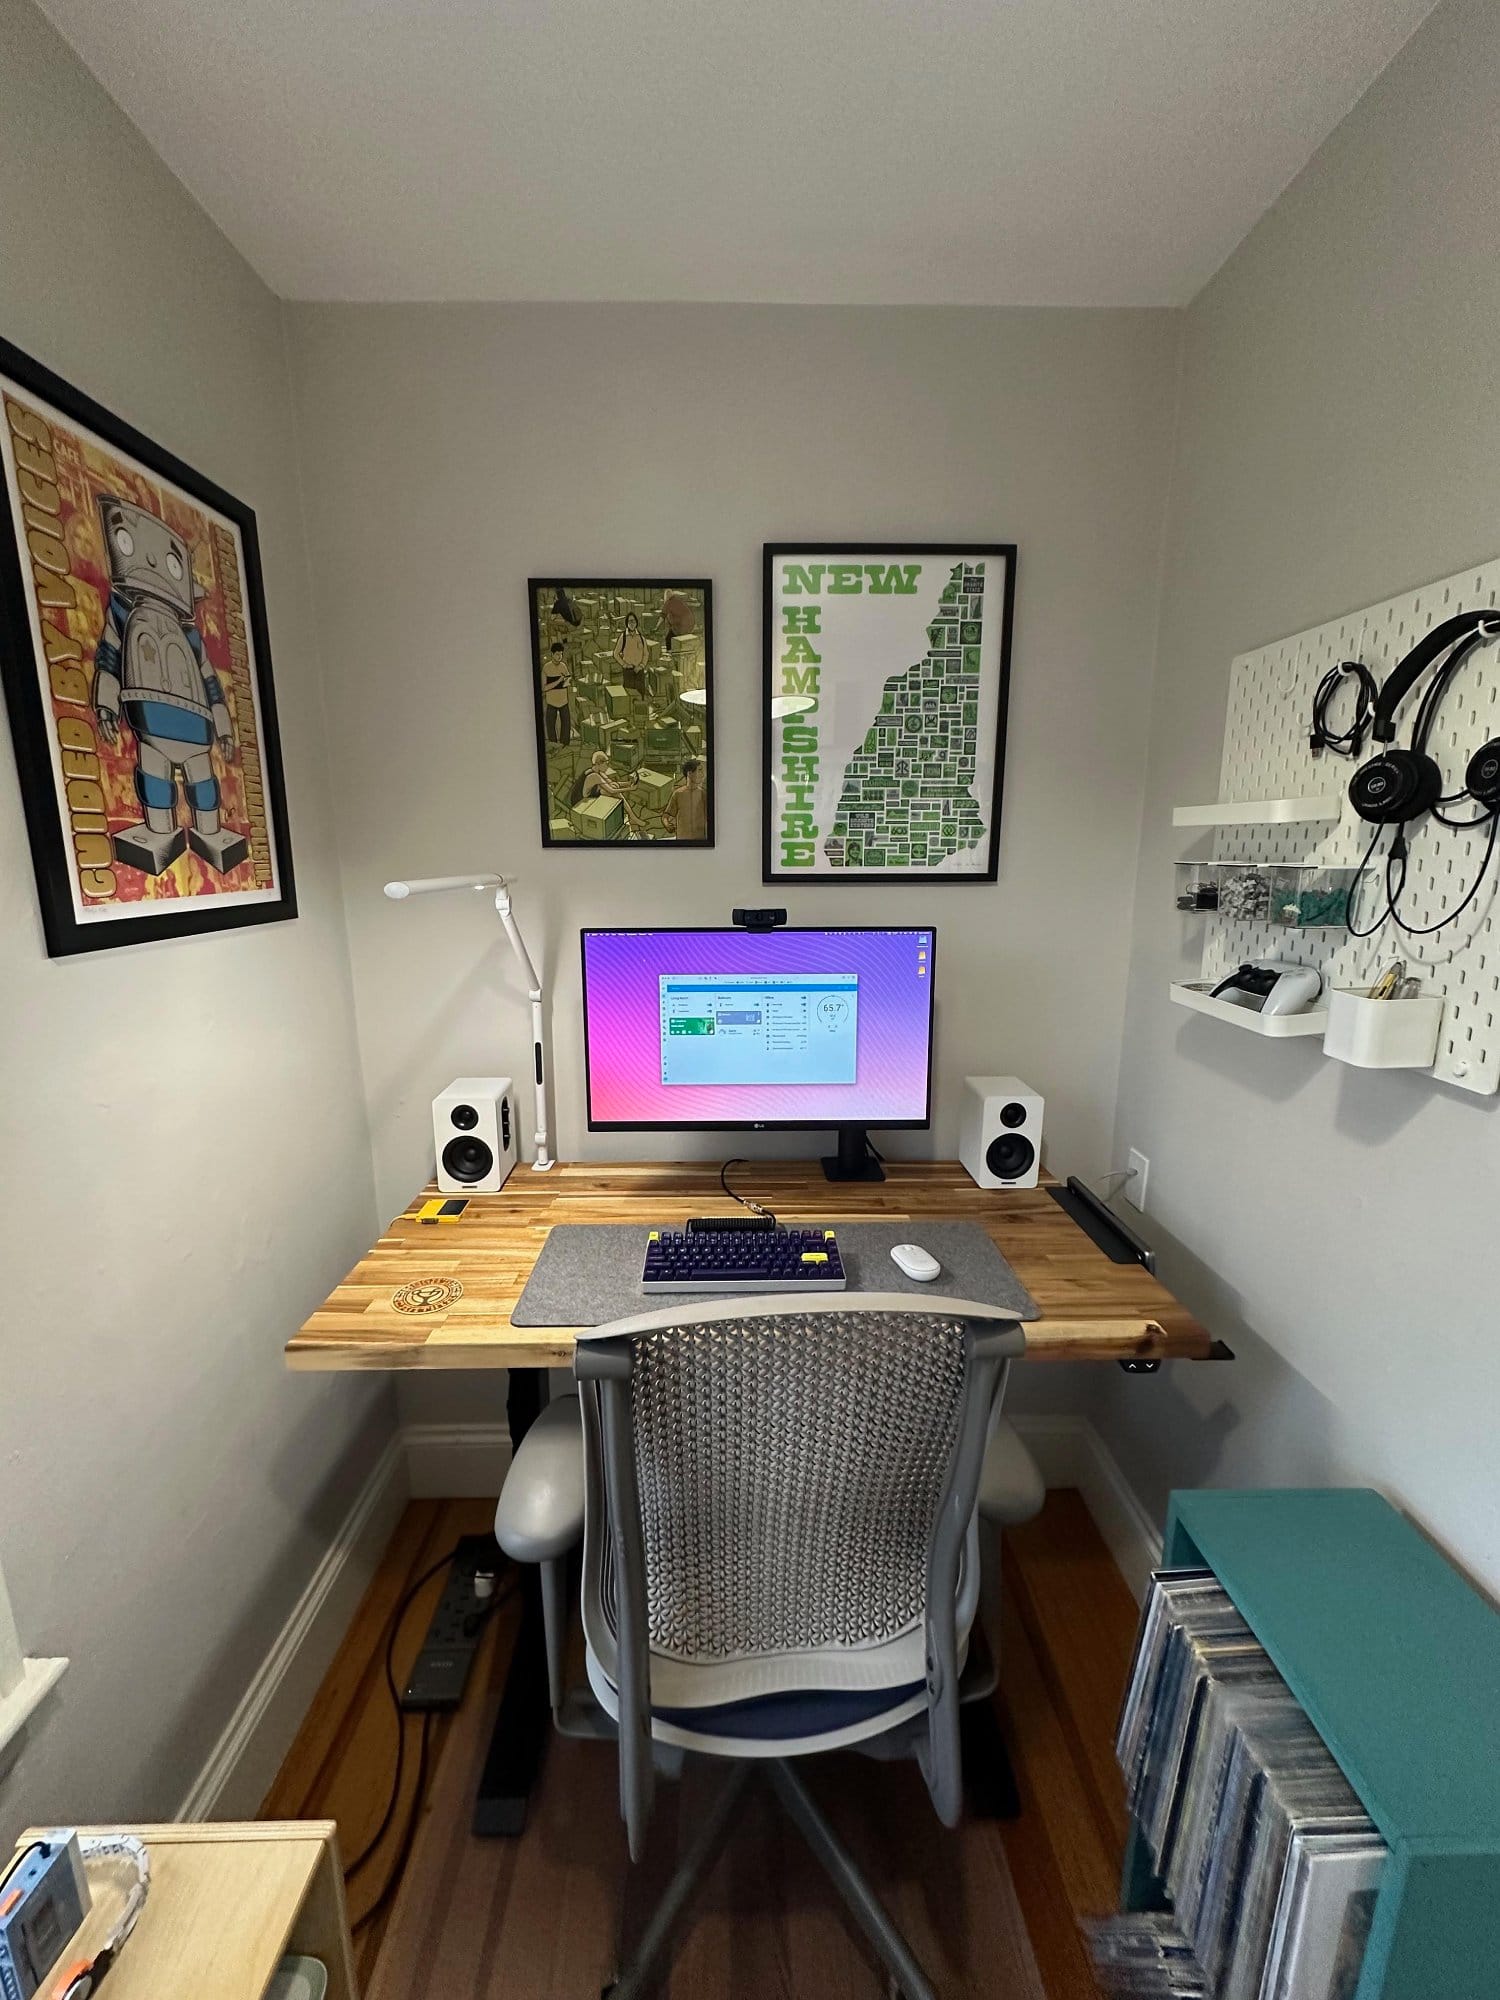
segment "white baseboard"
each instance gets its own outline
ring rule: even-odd
[[[180,1820],[254,1817],[373,1576],[409,1498],[497,1498],[510,1458],[509,1434],[498,1424],[414,1423],[391,1438],[177,1813]],[[1083,1417],[1018,1414],[1014,1424],[1036,1459],[1047,1487],[1077,1487],[1127,1583],[1140,1600],[1149,1571],[1161,1561],[1161,1538],[1093,1424]]]
[[[502,1424],[410,1423],[403,1430],[409,1493],[412,1498],[486,1498],[496,1501],[510,1462],[511,1451],[508,1430]]]
[[[1097,1429],[1086,1417],[1065,1415],[1029,1415],[1022,1413],[1011,1419],[1035,1458],[1047,1487],[1076,1487],[1136,1600],[1142,1601],[1150,1572],[1161,1564],[1162,1533],[1135,1494]]]
[[[270,1786],[392,1537],[408,1498],[406,1452],[399,1432],[384,1449],[176,1815],[180,1821],[253,1818]]]
[[[408,1424],[389,1441],[178,1811],[179,1820],[254,1817],[374,1574],[409,1498],[497,1498],[510,1460],[510,1441],[503,1425]]]

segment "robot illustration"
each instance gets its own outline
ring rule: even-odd
[[[111,745],[119,741],[122,716],[136,742],[135,788],[145,818],[112,837],[117,860],[159,876],[187,846],[220,874],[236,867],[248,852],[248,839],[220,824],[220,790],[213,763],[213,744],[227,758],[234,749],[233,727],[221,684],[206,656],[194,614],[197,596],[188,545],[152,512],[109,495],[99,500],[111,587],[104,627],[96,652],[93,700],[101,729]],[[176,807],[179,774],[192,825],[185,831],[178,825]]]

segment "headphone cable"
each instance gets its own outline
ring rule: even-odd
[[[1384,826],[1378,825],[1354,873],[1346,896],[1344,917],[1345,927],[1350,937],[1363,940],[1376,934],[1393,914],[1390,898],[1390,856],[1386,865],[1386,904],[1374,923],[1365,928],[1358,928],[1354,921],[1354,904],[1373,858]],[[1398,841],[1404,837],[1398,828]]]
[[[1309,744],[1315,758],[1326,750],[1351,759],[1359,756],[1374,719],[1378,690],[1372,671],[1361,660],[1345,660],[1329,669],[1322,678],[1313,697]],[[1333,698],[1347,677],[1353,681],[1355,689],[1354,715],[1347,729],[1338,732],[1329,726],[1328,714]]]
[[[1416,937],[1430,936],[1451,924],[1474,902],[1486,878],[1496,847],[1497,835],[1500,831],[1500,811],[1493,811],[1487,815],[1489,822],[1489,833],[1484,853],[1475,879],[1461,901],[1434,924],[1423,926],[1411,926],[1401,917],[1397,905],[1406,885],[1407,859],[1404,841],[1393,847],[1386,866],[1388,915],[1405,935]],[[1390,886],[1392,865],[1399,859],[1401,876],[1394,890]]]

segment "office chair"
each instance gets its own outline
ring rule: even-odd
[[[997,1429],[1008,1364],[1026,1345],[1013,1314],[972,1303],[895,1293],[789,1301],[781,1295],[692,1308],[684,1303],[606,1325],[580,1338],[574,1363],[581,1394],[550,1405],[521,1444],[497,1506],[496,1537],[509,1555],[542,1564],[549,1679],[556,1722],[565,1733],[617,1735],[621,1808],[633,1861],[642,1853],[658,1765],[684,1750],[728,1760],[730,1776],[680,1861],[632,1959],[605,1993],[631,2000],[648,1990],[676,1920],[716,1859],[740,1796],[756,1765],[830,1876],[898,1993],[932,2000],[932,1989],[901,1935],[808,1793],[794,1760],[849,1745],[881,1757],[915,1756],[941,1821],[956,1825],[961,1805],[959,1706],[994,1687],[987,1651],[969,1646],[982,1588],[978,1512],[986,1473],[991,1508],[1020,1519],[1040,1505],[1040,1482],[1019,1440]],[[582,1612],[591,1703],[563,1696],[567,1556],[582,1531]]]

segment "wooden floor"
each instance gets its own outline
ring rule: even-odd
[[[997,1711],[1017,1768],[1024,1811],[1013,1823],[969,1822],[952,1835],[936,1822],[916,1771],[850,1756],[818,1761],[813,1787],[895,1913],[944,2000],[982,1993],[1032,2000],[1097,2000],[1077,1920],[1115,1905],[1125,1829],[1124,1795],[1112,1751],[1114,1721],[1134,1635],[1136,1608],[1076,1492],[1053,1491],[1040,1518],[1006,1537],[1002,1574],[1002,1659]],[[473,1793],[516,1624],[514,1604],[503,1604],[492,1621],[462,1710],[433,1726],[421,1817],[398,1892],[365,1924],[400,1852],[416,1788],[420,1724],[409,1718],[406,1779],[390,1831],[349,1885],[360,1979],[369,2000],[591,2000],[613,1965],[622,1921],[627,1942],[715,1782],[710,1770],[661,1791],[647,1860],[630,1872],[619,1825],[613,1746],[552,1740],[525,1835],[518,1842],[477,1841],[467,1832]],[[670,2000],[815,1994],[818,2000],[875,2000],[883,1984],[794,1833],[756,1798],[675,1951]],[[346,1864],[365,1849],[384,1811],[395,1756],[396,1724],[384,1681],[384,1650],[394,1608],[415,1579],[462,1534],[489,1528],[492,1502],[413,1502],[263,1808],[266,1818],[335,1817]],[[398,1684],[418,1646],[443,1578],[436,1575],[412,1605],[395,1651]]]

